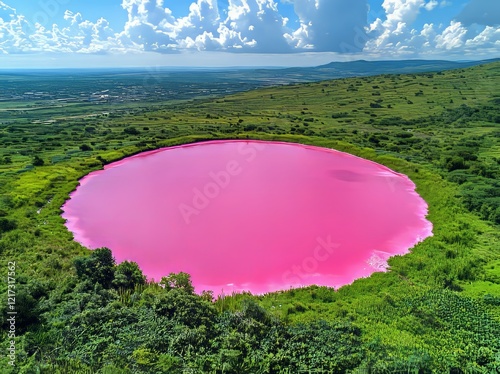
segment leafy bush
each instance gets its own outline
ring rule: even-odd
[[[92,284],[97,282],[106,288],[110,287],[114,279],[114,269],[115,261],[109,248],[99,248],[91,252],[90,256],[77,258],[74,262],[77,275],[82,280],[89,280]]]

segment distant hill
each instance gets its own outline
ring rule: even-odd
[[[441,60],[407,60],[385,61],[371,61],[361,60],[346,62],[332,62],[328,64],[315,67],[306,67],[275,69],[257,69],[252,71],[252,80],[261,80],[270,79],[274,81],[293,82],[308,82],[324,80],[357,76],[365,76],[385,74],[402,74],[437,71],[441,71],[453,69],[470,67],[500,60],[500,58],[487,60],[458,62]],[[228,77],[236,73],[230,72]]]
[[[500,60],[500,59],[490,59],[490,60],[458,62],[442,60],[410,60],[388,61],[370,61],[360,60],[349,62],[334,62],[324,65],[318,66],[316,69],[324,71],[341,71],[345,73],[360,74],[373,74],[400,73],[435,71],[439,71],[460,68],[470,67]]]

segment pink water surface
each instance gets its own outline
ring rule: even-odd
[[[427,204],[415,191],[415,185],[405,176],[376,163],[334,150],[289,143],[250,141],[212,141],[150,151],[118,161],[84,177],[63,208],[66,225],[77,241],[89,248],[109,247],[118,262],[126,260],[137,262],[149,278],[157,281],[171,272],[189,272],[197,291],[212,290],[216,294],[246,290],[256,294],[314,284],[338,287],[386,268],[389,256],[407,253],[412,246],[432,234],[432,224],[426,220]]]

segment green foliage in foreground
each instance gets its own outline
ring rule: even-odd
[[[500,162],[500,139],[498,126],[499,62],[474,68],[433,74],[377,76],[258,90],[218,99],[171,105],[167,103],[136,105],[126,113],[121,107],[117,113],[69,117],[53,109],[39,113],[41,122],[34,126],[22,110],[6,112],[0,131],[0,254],[3,261],[16,261],[16,367],[10,368],[7,357],[1,356],[2,373],[244,373],[494,373],[500,371],[500,243],[498,225]],[[117,265],[107,248],[90,252],[74,242],[63,224],[59,210],[80,177],[110,161],[148,149],[196,141],[226,138],[250,138],[299,142],[342,150],[383,164],[410,177],[428,204],[434,235],[414,247],[408,255],[390,258],[390,272],[378,273],[337,290],[314,286],[258,296],[243,294],[213,298],[210,293],[194,294],[188,273],[171,274],[168,268],[159,284],[147,283],[138,266],[128,261]],[[2,305],[2,342],[8,345],[6,303]],[[6,284],[2,283],[2,294],[6,300]]]
[[[410,370],[423,372],[450,367],[489,372],[500,368],[498,331],[500,323],[492,318],[480,303],[451,291],[437,289],[400,297],[386,297],[384,308],[405,333],[425,334],[429,330],[439,330],[436,341],[456,347],[454,352],[433,352],[431,346],[424,345],[401,346],[396,350],[379,338],[365,342],[362,328],[350,318],[336,318],[332,321],[316,320],[294,324],[286,323],[261,306],[256,298],[248,294],[239,301],[236,310],[232,311],[223,306],[223,297],[216,304],[193,292],[188,275],[182,273],[168,275],[169,288],[153,283],[145,285],[141,276],[134,281],[129,277],[133,290],[112,286],[123,274],[121,268],[113,263],[110,249],[101,248],[84,258],[76,258],[75,265],[78,269],[83,261],[91,265],[93,272],[78,272],[77,279],[59,293],[54,293],[37,304],[36,312],[45,323],[32,325],[19,341],[25,372],[39,370],[51,373],[86,370],[105,373],[105,368],[122,368],[122,372],[141,373],[183,373],[187,370],[198,373],[296,373],[312,371],[322,373],[369,372],[378,373]],[[333,289],[311,287],[297,291],[311,296],[321,292],[322,298],[333,298],[336,293]],[[296,306],[295,313],[302,310]]]

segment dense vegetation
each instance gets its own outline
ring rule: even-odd
[[[261,89],[215,99],[186,102],[166,102],[80,107],[70,103],[57,107],[40,105],[35,111],[18,103],[1,102],[0,149],[0,250],[3,278],[7,279],[8,262],[16,262],[16,367],[9,366],[9,358],[1,355],[0,364],[4,373],[346,373],[492,373],[500,371],[500,136],[500,62],[466,69],[413,75],[383,75]],[[202,140],[225,138],[250,138],[299,142],[334,148],[374,160],[408,175],[429,205],[429,219],[434,223],[434,235],[413,248],[408,255],[391,258],[389,272],[378,273],[337,290],[316,286],[257,296],[241,294],[229,296],[194,293],[188,274],[170,274],[168,267],[160,284],[148,283],[135,263],[116,264],[109,249],[89,251],[73,241],[60,216],[60,208],[82,176],[104,164],[147,149]],[[9,345],[6,300],[1,304],[3,321],[2,348],[6,352]],[[7,300],[7,282],[1,283],[3,299]]]

